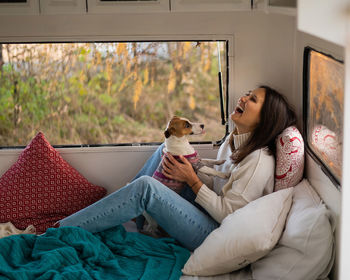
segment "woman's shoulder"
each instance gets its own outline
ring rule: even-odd
[[[271,152],[267,146],[256,150],[251,153],[251,154],[255,153],[257,154],[261,154],[261,156],[265,156],[274,158],[273,154]]]

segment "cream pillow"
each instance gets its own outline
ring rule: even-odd
[[[306,280],[324,279],[330,271],[334,260],[334,220],[333,216],[310,185],[306,179],[305,179],[295,187],[293,193],[293,203],[287,218],[285,229],[276,247],[267,255],[263,258],[252,264],[251,267],[254,279],[265,280],[275,279],[286,280]]]
[[[291,206],[292,198],[292,188],[288,188],[262,197],[250,203],[226,217],[218,229],[214,230],[193,253],[182,270],[184,274],[190,275],[207,276],[227,273],[241,268],[257,260],[267,254],[274,247],[281,235],[287,215]]]

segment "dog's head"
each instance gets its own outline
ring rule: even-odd
[[[198,123],[193,123],[191,122],[187,119],[176,116],[174,116],[170,121],[168,124],[167,128],[164,133],[165,137],[168,138],[171,136],[181,137],[187,135],[194,135],[203,134],[204,132],[204,124]]]

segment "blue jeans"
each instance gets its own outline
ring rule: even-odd
[[[77,226],[85,229],[91,232],[98,232],[126,222],[135,217],[139,216],[145,211],[153,217],[157,222],[169,235],[177,240],[185,247],[190,250],[193,250],[201,244],[211,231],[217,228],[219,225],[215,220],[188,201],[158,181],[148,176],[141,176],[140,171],[134,181],[104,198],[72,215],[60,221],[60,226]],[[146,163],[142,170],[149,172],[151,171],[151,165],[156,162],[151,161],[152,164]],[[162,146],[148,159],[156,161],[157,153],[161,152]]]
[[[140,177],[145,175],[152,176],[162,159],[162,152],[164,147],[164,143],[162,144],[161,144],[147,161],[138,173],[132,180],[132,182]],[[181,196],[190,202],[206,214],[209,215],[206,210],[197,203],[195,201],[196,196],[192,190],[189,186],[185,186],[180,193],[180,197]],[[140,215],[136,219],[137,230],[142,230],[145,220],[144,216]]]
[[[157,168],[161,160],[162,156],[162,152],[164,148],[164,144],[161,144],[147,161],[141,169],[137,174],[132,180],[133,181],[144,175],[152,176],[155,171]]]

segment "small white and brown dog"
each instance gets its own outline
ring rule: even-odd
[[[165,138],[163,154],[170,153],[177,159],[179,155],[184,156],[192,165],[200,180],[210,188],[213,186],[213,175],[222,178],[229,178],[230,174],[221,172],[214,169],[214,165],[221,165],[226,160],[201,159],[198,154],[190,144],[187,137],[189,135],[199,135],[204,133],[204,124],[198,123],[191,123],[188,119],[174,116],[169,122],[164,133]],[[165,176],[162,172],[163,167],[161,162],[152,176],[179,194],[184,186],[184,183],[173,180]]]
[[[224,173],[213,169],[214,165],[224,164],[225,160],[203,159],[200,158],[195,150],[190,144],[187,138],[188,135],[199,135],[204,133],[204,124],[191,122],[187,119],[176,116],[174,116],[168,124],[164,133],[165,137],[163,153],[163,158],[166,153],[171,153],[177,160],[179,155],[183,155],[192,165],[200,180],[210,188],[213,188],[213,177],[217,176],[221,178],[228,178],[232,173]],[[179,194],[185,185],[184,183],[173,180],[165,176],[162,172],[163,167],[162,160],[152,177],[158,180]],[[154,237],[159,237],[164,236],[164,232],[161,231],[156,222],[147,212],[142,213],[147,220],[147,224],[141,232]]]

